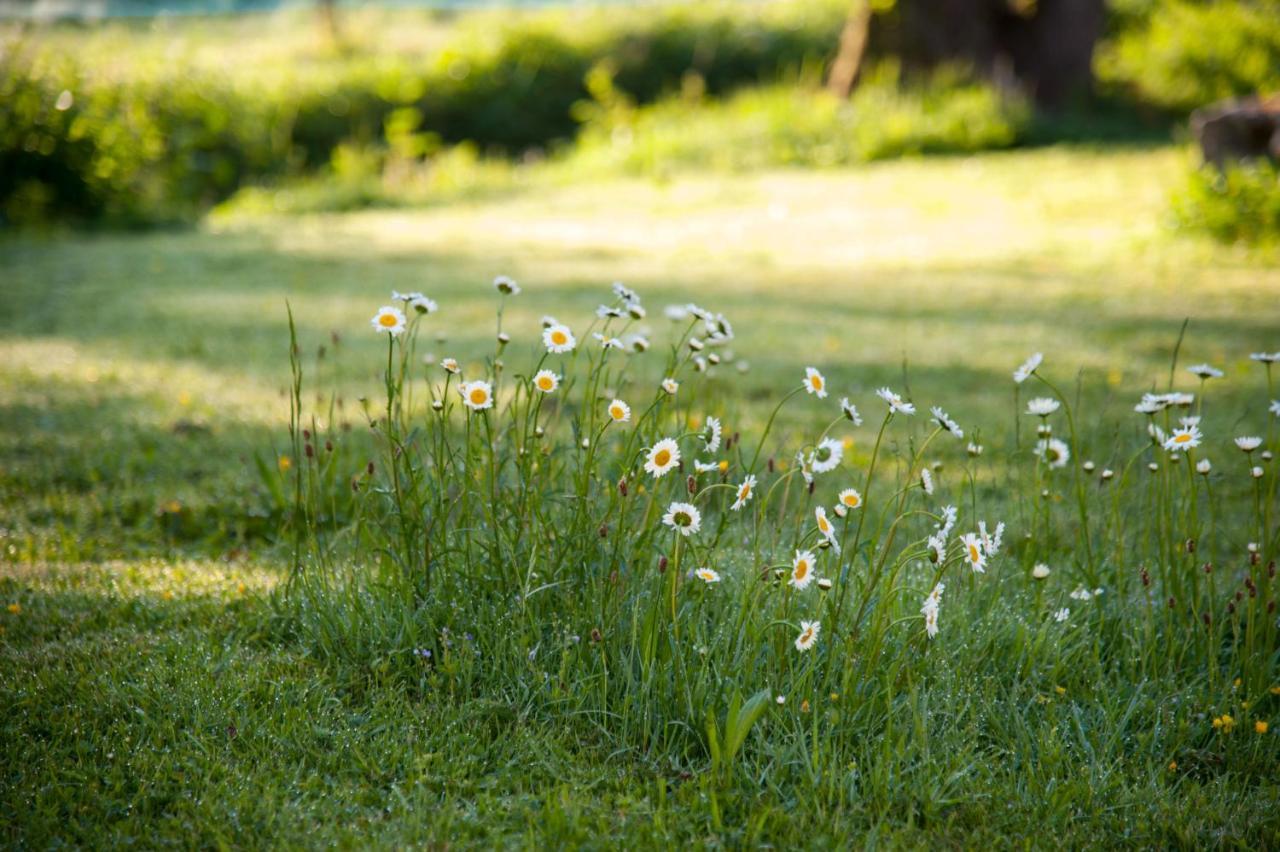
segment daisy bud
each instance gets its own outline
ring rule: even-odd
[[[1140,572],[1141,581],[1144,588],[1150,586],[1150,576],[1146,569],[1142,568]]]
[[[314,458],[314,450],[313,446],[308,442],[304,447],[304,452],[307,458]]]
[[[608,537],[608,529],[606,524],[602,524],[599,529],[598,533],[600,538],[604,539]]]
[[[712,365],[717,365],[720,363],[721,359],[719,355],[715,353],[712,353],[707,356],[708,363]]]
[[[333,445],[331,440],[326,440],[325,444],[325,448],[326,452],[333,452]]]
[[[367,471],[368,475],[373,475],[375,468],[374,461],[370,460],[367,465]]]
[[[1204,612],[1202,615],[1203,622],[1206,627],[1211,626],[1211,617],[1208,612]]]
[[[310,440],[311,434],[309,429],[304,429],[302,435],[303,433],[304,440]]]
[[[590,638],[593,643],[598,643],[602,641],[602,635],[601,631],[597,628],[592,628],[590,635]]]
[[[816,484],[813,480],[808,483],[808,494],[811,495],[814,493]]]
[[[1211,574],[1213,570],[1212,563],[1206,562],[1203,567],[1204,574]]]
[[[1257,553],[1259,549],[1258,542],[1247,542],[1247,551],[1250,553]]]
[[[540,438],[545,435],[545,429],[541,426],[536,426],[534,432],[535,437]]]
[[[833,585],[833,581],[828,578],[822,578],[817,581],[818,588],[822,591],[829,591]]]
[[[1158,465],[1153,462],[1148,464],[1148,470],[1153,473],[1158,472]]]
[[[1094,472],[1095,468],[1095,464],[1091,461],[1085,461],[1083,465],[1083,470],[1088,473]]]
[[[509,334],[505,332],[502,332],[497,335],[497,340],[499,344],[504,346],[509,343],[511,338]]]
[[[1235,601],[1229,601],[1227,605],[1226,612],[1227,610],[1228,615],[1234,614],[1235,610]]]
[[[500,360],[494,360],[493,366],[495,373],[499,373],[503,371],[504,367],[504,362]]]
[[[1202,459],[1196,463],[1196,471],[1204,476],[1208,476],[1212,468],[1211,462],[1207,459]]]
[[[1267,606],[1267,610],[1268,614],[1274,614],[1276,607],[1276,603],[1274,599],[1268,602]]]
[[[768,459],[767,466],[768,472],[772,474],[775,470],[775,462],[772,456]]]
[[[704,347],[705,344],[700,340],[696,338],[691,338],[688,343],[689,348],[695,352],[701,351]]]
[[[665,572],[668,566],[668,560],[665,555],[661,556],[658,562],[658,569],[660,574]]]
[[[1049,437],[1052,433],[1052,427],[1046,423],[1042,423],[1038,428],[1038,435],[1041,437]]]
[[[1264,474],[1263,468],[1259,466],[1254,466],[1251,470],[1251,476],[1256,479],[1261,478]]]
[[[1109,469],[1104,469],[1101,474],[1101,478],[1103,481],[1107,481],[1111,479],[1114,475],[1113,471]]]
[[[1176,609],[1176,600],[1172,595],[1168,600],[1167,605],[1170,610]]]
[[[1042,498],[1047,499],[1049,498],[1050,494],[1049,490],[1048,489],[1044,489],[1041,493]]]
[[[1272,460],[1273,456],[1272,452],[1269,450],[1265,450],[1261,453],[1261,457],[1263,461],[1268,461]]]
[[[628,496],[628,485],[627,481],[624,476],[624,478],[620,479],[618,483],[618,488],[620,495],[624,497]]]
[[[581,441],[581,447],[586,450],[589,446],[589,438],[583,437]]]
[[[432,406],[433,410],[438,412],[443,410],[444,406],[442,401],[438,399],[432,401]]]
[[[687,477],[687,489],[690,495],[696,495],[698,490],[695,476],[691,475]]]
[[[1196,544],[1194,539],[1190,538],[1186,540],[1184,547],[1186,552],[1190,554],[1195,552]]]

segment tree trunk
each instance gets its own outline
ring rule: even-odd
[[[870,0],[856,0],[842,29],[838,53],[828,75],[827,90],[843,100],[849,97],[856,82],[866,50],[872,14]]]

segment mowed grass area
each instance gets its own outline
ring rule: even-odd
[[[531,186],[523,194],[415,211],[219,222],[200,231],[10,238],[0,245],[0,591],[12,611],[0,610],[1,837],[9,844],[349,845],[448,842],[494,845],[804,842],[829,846],[880,839],[901,844],[1059,843],[1255,844],[1277,841],[1276,784],[1260,781],[1274,747],[1228,765],[1209,748],[1160,753],[1161,733],[1095,725],[1177,702],[1180,683],[1132,684],[1121,690],[1012,686],[995,676],[948,691],[1020,708],[951,755],[900,780],[898,796],[833,810],[805,798],[803,786],[767,778],[737,802],[738,823],[715,831],[703,765],[617,747],[599,719],[549,715],[517,695],[411,697],[378,671],[339,675],[309,654],[272,602],[285,563],[272,502],[254,458],[273,466],[287,445],[288,300],[298,323],[310,389],[338,386],[354,435],[363,430],[360,395],[380,404],[380,343],[366,323],[391,290],[423,290],[442,304],[431,354],[473,361],[492,349],[493,275],[511,274],[526,288],[506,314],[514,348],[531,349],[544,312],[580,326],[616,278],[642,292],[658,339],[663,303],[694,301],[729,315],[749,372],[724,371],[722,384],[747,400],[741,419],[761,418],[810,363],[823,368],[834,389],[870,407],[870,390],[888,382],[992,433],[1012,424],[1010,371],[1033,350],[1068,384],[1079,368],[1095,431],[1128,419],[1136,395],[1165,380],[1182,319],[1191,317],[1181,363],[1211,361],[1228,371],[1213,401],[1249,414],[1238,429],[1261,430],[1259,373],[1247,353],[1280,348],[1280,269],[1275,259],[1168,237],[1160,223],[1185,155],[1170,148],[1114,152],[1050,149],[887,164],[856,170]]]

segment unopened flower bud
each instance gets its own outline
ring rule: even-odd
[[[687,489],[690,495],[696,495],[698,490],[696,477],[690,474],[687,478]]]
[[[598,531],[600,538],[604,539],[608,537],[608,529],[606,524],[602,524]]]
[[[665,573],[668,566],[668,558],[664,555],[659,558],[658,567],[659,573]]]

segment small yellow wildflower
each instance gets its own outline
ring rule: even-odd
[[[292,468],[292,461],[290,457],[286,455],[281,455],[278,459],[278,467],[281,472],[286,472]]]
[[[1240,678],[1236,678],[1233,683],[1233,688],[1238,688],[1242,685],[1242,681]]]
[[[1256,720],[1254,727],[1255,732],[1259,734],[1267,734],[1269,727],[1268,722],[1261,720]]]
[[[1055,692],[1059,695],[1066,695],[1066,689],[1061,686],[1055,686]]]
[[[1272,686],[1270,689],[1270,693],[1274,695],[1280,695],[1280,686]]]
[[[1178,766],[1176,760],[1171,760],[1167,767],[1169,772],[1173,772],[1177,770]]]
[[[726,460],[720,460],[718,465],[719,469],[722,473],[727,471],[729,467],[729,462]]]
[[[803,700],[800,708],[802,713],[808,713],[810,710],[810,702],[806,699]]]
[[[15,602],[8,605],[7,609],[10,614],[17,615],[21,614],[22,610],[20,603]]]

